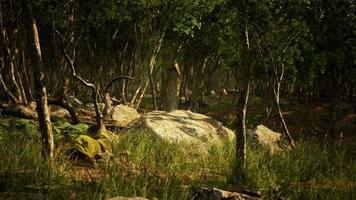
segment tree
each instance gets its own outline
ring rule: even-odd
[[[43,65],[41,49],[39,37],[37,29],[37,25],[32,9],[30,0],[27,0],[23,2],[25,10],[29,20],[28,24],[30,29],[29,33],[30,37],[30,45],[32,56],[31,54],[32,61],[34,81],[35,91],[36,109],[38,114],[38,118],[40,127],[42,144],[43,144],[43,155],[50,159],[53,159],[54,145],[52,125],[51,126],[50,115],[49,110],[47,102],[47,94],[45,84],[44,82],[45,76],[43,69]]]
[[[248,101],[249,96],[250,84],[252,65],[250,55],[250,50],[248,30],[247,13],[247,6],[248,0],[239,0],[237,5],[238,21],[238,47],[239,63],[241,67],[241,71],[243,75],[242,81],[242,85],[240,97],[237,106],[237,110],[235,123],[236,125],[236,160],[237,164],[235,173],[241,173],[243,177],[243,171],[245,167],[246,153],[246,135],[247,131],[246,126],[246,112]]]

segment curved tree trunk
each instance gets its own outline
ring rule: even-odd
[[[276,78],[276,82],[273,86],[273,91],[275,103],[278,115],[280,121],[284,131],[290,143],[293,147],[295,146],[294,141],[290,134],[289,130],[283,116],[280,105],[280,90],[281,82],[283,78],[284,70],[283,63],[282,65],[282,72],[280,76],[281,77],[274,77]]]

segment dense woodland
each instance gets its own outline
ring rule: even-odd
[[[234,151],[231,175],[223,184],[242,183],[257,190],[263,186],[249,183],[249,156],[246,138],[247,130],[261,123],[283,134],[290,148],[300,148],[301,143],[313,141],[319,147],[342,146],[346,148],[346,159],[339,162],[355,168],[355,149],[339,143],[345,137],[350,144],[355,144],[356,132],[356,79],[355,2],[350,0],[165,0],[137,1],[113,0],[0,0],[0,111],[2,120],[15,117],[38,120],[41,141],[42,159],[49,159],[56,168],[61,148],[54,140],[56,131],[50,119],[48,105],[60,106],[70,113],[71,118],[67,120],[73,125],[83,122],[83,113],[77,104],[95,104],[89,120],[97,132],[108,124],[109,110],[118,103],[137,109],[141,114],[156,110],[168,111],[183,110],[206,114],[234,130],[237,142],[228,147]],[[141,196],[152,198],[156,195],[159,199],[178,199],[177,196],[158,195],[156,190],[144,192],[138,189],[121,191],[93,189],[94,185],[85,187],[97,192],[89,198],[105,199],[112,195]],[[291,191],[272,186],[261,193],[269,198],[289,197],[293,199],[304,199],[303,195],[293,196]],[[348,199],[355,197],[356,179],[352,176],[344,189],[347,195],[329,196],[325,199]],[[14,175],[8,175],[0,168],[0,188]],[[32,102],[37,102],[36,110],[30,109]],[[316,116],[319,108],[323,110],[323,116]],[[47,187],[47,198],[63,198],[51,196]],[[315,189],[321,193],[326,193],[331,190]],[[319,194],[310,199],[323,199]],[[0,190],[0,196],[10,189]],[[338,161],[324,161],[332,165]]]

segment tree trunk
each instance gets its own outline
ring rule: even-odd
[[[290,143],[293,147],[295,146],[293,138],[291,136],[286,123],[283,116],[280,106],[280,88],[281,82],[283,78],[284,71],[284,67],[283,66],[281,76],[279,77],[275,77],[276,79],[276,84],[274,84],[273,89],[273,91],[275,102],[278,115],[280,121],[284,130],[286,136],[287,136]]]
[[[240,98],[237,105],[236,128],[236,162],[237,162],[235,174],[237,179],[237,175],[240,175],[240,177],[243,177],[245,165],[246,155],[246,111],[248,102],[250,83],[250,79],[252,66],[250,56],[250,51],[248,34],[247,23],[247,4],[248,0],[238,0],[238,14],[239,34],[238,38],[239,46],[239,59],[241,68],[243,73],[241,93]]]
[[[176,52],[174,48],[170,47],[166,49],[165,49],[163,53],[162,74],[162,87],[161,96],[162,106],[162,110],[169,111],[177,110],[178,106],[179,89],[180,83],[180,71],[178,62],[176,58],[177,50]]]
[[[44,82],[44,78],[45,78],[43,70],[43,65],[40,44],[37,28],[36,22],[32,11],[31,4],[31,0],[27,0],[24,2],[24,6],[29,18],[31,28],[29,32],[31,41],[31,45],[33,72],[34,78],[35,92],[36,106],[41,133],[41,137],[43,146],[43,154],[49,158],[49,159],[53,159],[54,143],[53,138],[53,134],[47,100],[46,88]]]
[[[1,88],[5,91],[7,95],[11,100],[14,104],[19,104],[23,103],[20,88],[16,80],[15,73],[15,59],[10,47],[10,43],[9,38],[7,32],[6,24],[4,20],[4,16],[5,14],[3,10],[3,2],[0,2],[0,27],[1,37],[0,44],[2,49],[0,49],[3,52],[1,60],[2,64],[1,67],[1,71],[4,71],[0,75]],[[15,90],[15,92],[11,92],[9,88],[12,88],[7,86],[3,77],[5,71],[5,65],[9,65],[9,78]]]
[[[190,99],[189,106],[189,110],[193,111],[194,112],[199,112],[200,110],[200,98],[204,90],[205,84],[205,74],[207,70],[206,69],[208,64],[207,63],[209,59],[209,56],[206,56],[202,64],[197,66],[197,68],[195,71],[195,82]]]

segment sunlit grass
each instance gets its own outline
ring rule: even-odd
[[[41,145],[37,129],[31,125],[21,125],[12,123],[10,124],[1,124],[0,129],[0,198],[29,199],[39,196],[48,199],[104,199],[116,196],[142,196],[151,199],[190,199],[192,188],[202,186],[224,188],[228,187],[233,168],[234,146],[231,142],[226,142],[223,147],[211,147],[206,155],[197,148],[187,144],[175,144],[163,140],[145,130],[133,130],[120,136],[113,149],[114,157],[108,164],[99,164],[96,168],[79,166],[68,160],[64,153],[62,143],[57,141],[57,148],[55,161],[52,165],[41,156]],[[260,191],[264,198],[271,199],[282,197],[293,199],[356,199],[356,161],[341,144],[325,146],[320,145],[315,142],[299,143],[296,148],[272,155],[262,149],[249,149],[246,173],[246,180],[237,180],[246,187],[256,191]]]

